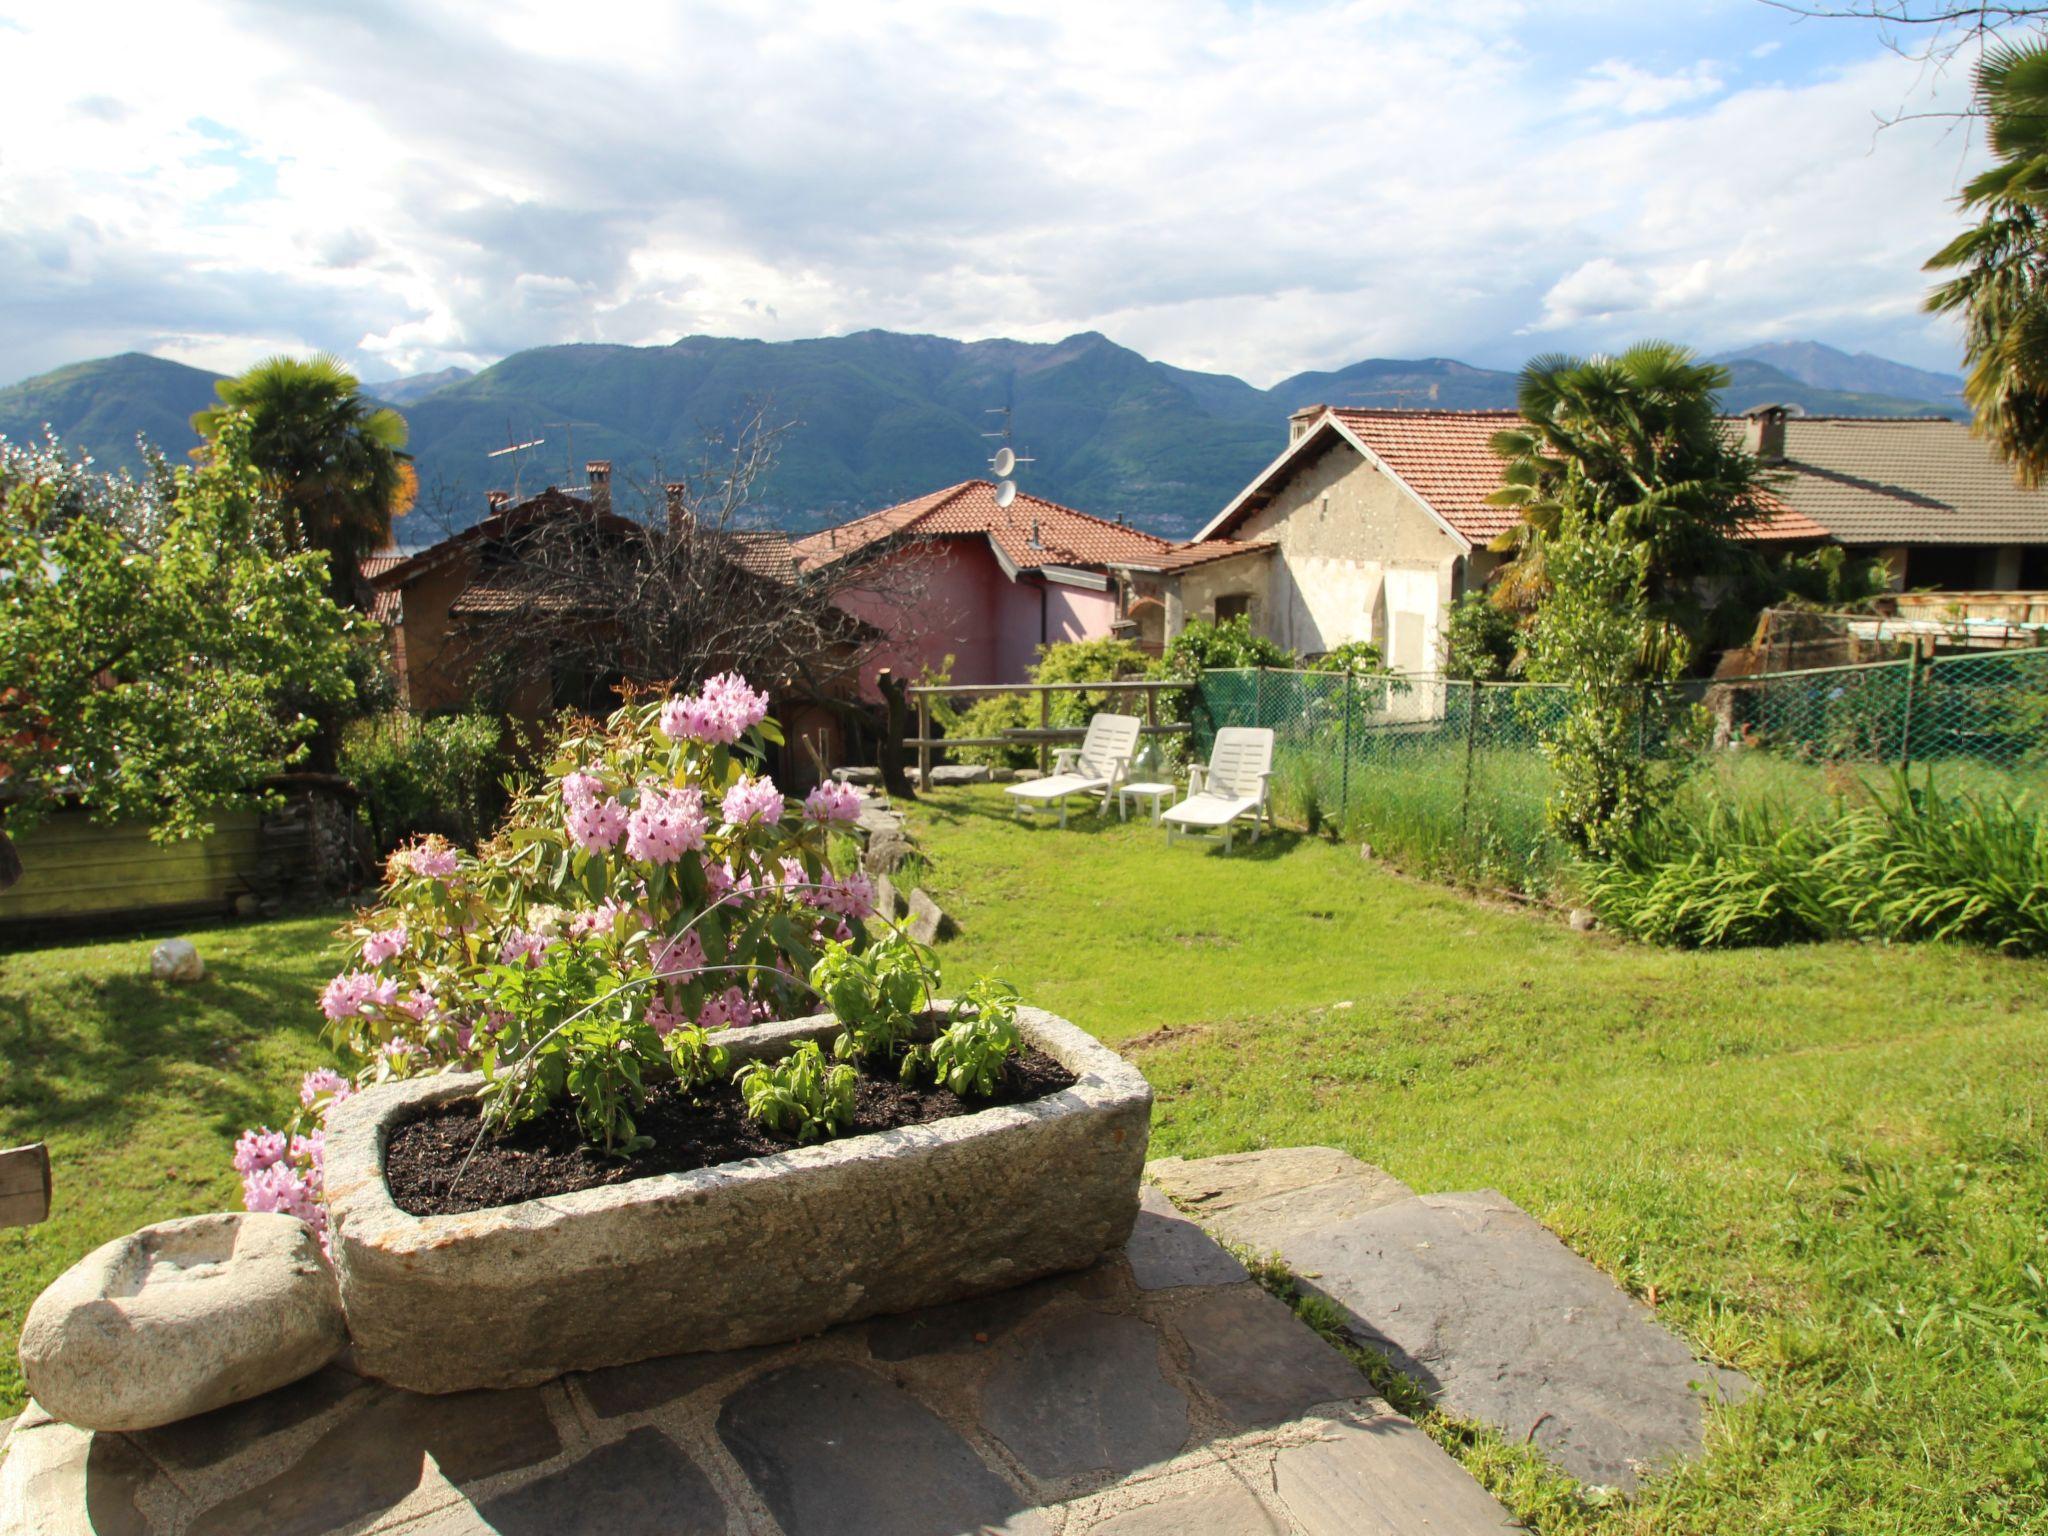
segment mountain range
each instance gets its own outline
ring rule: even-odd
[[[1516,375],[1443,358],[1366,360],[1335,371],[1299,373],[1268,388],[1153,361],[1092,331],[1054,343],[955,339],[877,331],[785,343],[695,336],[664,346],[563,345],[524,350],[474,374],[458,368],[365,386],[367,393],[403,409],[420,471],[422,507],[400,537],[419,544],[481,516],[486,489],[581,484],[586,459],[612,459],[622,497],[699,461],[706,433],[728,430],[759,400],[792,426],[754,502],[762,518],[801,532],[980,474],[1006,419],[1025,464],[1019,484],[1034,493],[1177,538],[1198,528],[1283,446],[1288,413],[1310,404],[1468,409],[1513,407]],[[137,435],[176,456],[195,444],[188,417],[213,401],[218,374],[131,352],[67,366],[0,390],[0,433],[19,441],[49,430],[108,467],[138,464]],[[1812,342],[1783,342],[1727,353],[1727,410],[1780,401],[1819,415],[1964,415],[1960,379]],[[541,446],[490,456],[538,438]]]

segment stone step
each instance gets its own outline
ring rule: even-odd
[[[91,1435],[28,1408],[0,1462],[0,1535],[184,1536],[600,1536],[937,1536],[965,1530],[1060,1536],[1492,1536],[1519,1528],[1455,1461],[1373,1394],[1364,1377],[1155,1191],[1150,1193],[1127,1251],[1086,1270],[947,1305],[834,1329],[794,1344],[642,1361],[527,1388],[425,1397],[365,1381],[337,1367],[263,1397],[144,1433]]]
[[[1581,1482],[1633,1490],[1647,1468],[1701,1452],[1708,1407],[1742,1398],[1751,1385],[1741,1373],[1698,1360],[1655,1314],[1496,1190],[1417,1196],[1378,1170],[1327,1148],[1153,1163],[1149,1171],[1192,1217],[1218,1235],[1280,1258],[1305,1286],[1343,1308],[1359,1341],[1379,1351],[1449,1413],[1496,1426],[1510,1441],[1532,1441]]]

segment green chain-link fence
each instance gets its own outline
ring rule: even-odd
[[[1525,890],[1546,889],[1565,857],[1544,815],[1551,774],[1542,747],[1570,708],[1566,690],[1553,685],[1346,676],[1332,673],[1244,670],[1206,672],[1192,707],[1192,751],[1203,756],[1220,725],[1268,726],[1277,732],[1273,792],[1282,814],[1315,827],[1333,825],[1425,869]],[[1647,757],[1686,760],[1731,795],[1765,797],[1786,810],[1843,791],[1871,773],[1906,764],[1931,768],[1945,787],[2008,794],[2048,791],[2048,648],[1644,687],[1637,748]]]

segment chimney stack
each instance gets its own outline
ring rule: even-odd
[[[510,491],[499,489],[487,491],[487,505],[490,512],[495,513],[503,510],[510,503],[511,495]]]
[[[610,460],[593,460],[586,463],[586,479],[590,501],[594,507],[608,510],[610,503],[610,485],[612,465]]]
[[[1301,408],[1291,413],[1289,419],[1289,441],[1290,445],[1302,438],[1314,423],[1327,411],[1328,407],[1322,404],[1316,404]]]
[[[681,534],[690,530],[694,524],[694,516],[687,503],[687,485],[683,482],[670,482],[665,485],[665,501],[668,526],[671,534]]]
[[[1785,425],[1788,415],[1787,407],[1775,403],[1756,407],[1746,413],[1747,421],[1744,436],[1744,449],[1762,463],[1771,464],[1782,462],[1785,456]]]

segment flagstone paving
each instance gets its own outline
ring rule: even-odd
[[[1518,1528],[1456,1462],[1374,1396],[1358,1371],[1249,1280],[1234,1259],[1154,1193],[1127,1252],[1084,1272],[905,1316],[870,1320],[791,1345],[644,1362],[513,1391],[422,1397],[361,1379],[336,1366],[271,1395],[147,1433],[90,1435],[29,1407],[0,1455],[0,1536],[578,1536],[946,1536],[967,1530],[1038,1536],[1469,1536]]]
[[[1511,1441],[1531,1440],[1574,1476],[1587,1483],[1633,1489],[1648,1466],[1701,1452],[1709,1405],[1741,1399],[1751,1385],[1741,1373],[1701,1361],[1643,1305],[1497,1191],[1419,1196],[1378,1170],[1331,1148],[1294,1148],[1194,1161],[1159,1160],[1147,1172],[1185,1208],[1219,1236],[1281,1259],[1303,1284],[1344,1308],[1356,1336],[1421,1386],[1435,1403],[1458,1416],[1496,1425]]]

